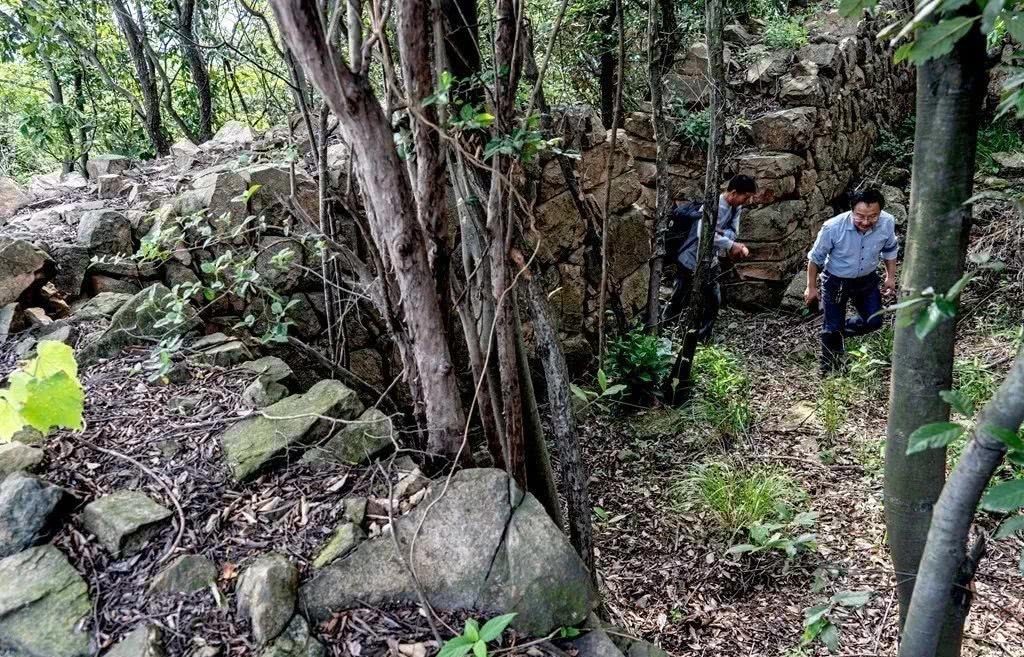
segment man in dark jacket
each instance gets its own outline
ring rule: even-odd
[[[718,257],[741,259],[749,256],[749,249],[736,239],[739,232],[740,218],[743,208],[757,192],[757,185],[752,177],[740,174],[730,179],[724,192],[719,197],[718,215],[714,239],[715,257],[702,290],[703,308],[701,325],[698,331],[699,340],[705,341],[709,339],[721,304],[721,294],[718,282],[721,272]],[[695,215],[702,207],[694,204],[682,204],[678,200],[671,211],[670,221],[682,222],[689,221],[689,229],[676,252],[666,254],[675,260],[677,267],[673,293],[665,314],[665,322],[677,320],[688,303],[697,261],[701,222]]]

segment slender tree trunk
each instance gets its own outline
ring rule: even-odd
[[[571,403],[568,371],[556,331],[550,317],[546,295],[535,276],[528,281],[527,296],[538,355],[544,369],[552,432],[557,448],[560,479],[567,506],[569,531],[572,544],[591,572],[592,576],[596,576],[594,558],[591,517],[592,511],[588,488],[588,474],[582,458],[577,429]]]
[[[949,289],[963,274],[971,217],[964,203],[972,194],[976,154],[976,140],[981,103],[985,93],[985,41],[977,26],[946,55],[918,66],[915,146],[907,244],[901,284],[903,295],[914,295],[929,287],[942,291]],[[945,475],[945,450],[936,449],[906,456],[907,437],[921,425],[948,420],[950,407],[937,394],[951,387],[954,343],[954,323],[945,321],[923,341],[916,337],[912,324],[895,330],[886,450],[884,491],[887,534],[897,580],[901,624],[905,620],[914,590],[915,579],[928,532],[933,507],[941,492]],[[958,655],[962,634],[962,622],[951,614],[941,634],[939,655]],[[897,315],[897,327],[909,312],[906,308]]]
[[[176,2],[178,38],[182,48],[183,57],[187,63],[192,80],[197,92],[198,101],[199,129],[196,135],[200,144],[213,138],[214,113],[213,108],[213,97],[208,68],[201,49],[197,45],[193,26],[196,4],[196,0],[180,0],[180,3]]]
[[[677,40],[675,36],[676,24],[673,0],[649,0],[648,39],[649,43],[648,58],[649,84],[651,97],[653,130],[656,147],[656,204],[653,229],[653,244],[648,293],[646,326],[648,331],[657,334],[660,324],[660,294],[665,254],[665,234],[669,204],[668,153],[670,145],[670,127],[665,117],[664,106],[664,76],[671,69]]]
[[[1018,354],[1011,370],[996,394],[979,416],[973,438],[968,444],[944,488],[933,511],[927,541],[920,565],[912,599],[904,625],[898,657],[932,657],[938,654],[952,654],[952,648],[940,645],[943,627],[952,620],[962,626],[966,619],[972,596],[971,580],[978,564],[981,549],[971,551],[977,553],[969,557],[967,551],[968,538],[975,512],[985,489],[1005,455],[1006,445],[993,435],[992,428],[1017,433],[1024,418],[1024,348]]]
[[[615,53],[616,47],[613,31],[618,14],[619,0],[607,0],[607,4],[600,22],[600,32],[603,37],[600,43],[598,84],[600,96],[600,107],[602,124],[606,129],[610,129],[614,122],[615,116],[616,75],[617,65]]]
[[[51,109],[56,112],[66,104],[63,93],[63,86],[59,76],[49,57],[45,53],[45,48],[41,48],[39,52],[46,71],[50,90]],[[75,159],[72,155],[75,144],[70,125],[65,121],[61,121],[60,132],[63,145],[61,152],[62,173],[66,174],[72,171]]]
[[[80,173],[84,176],[88,176],[87,167],[89,147],[89,127],[83,124],[79,127],[77,147],[77,156]],[[85,93],[83,75],[82,70],[76,70],[74,74],[73,80],[75,96],[75,105],[81,116],[84,116],[85,110]]]
[[[673,368],[671,402],[676,405],[689,399],[692,387],[692,371],[703,310],[703,290],[712,271],[715,254],[713,245],[718,212],[719,183],[721,174],[721,153],[724,143],[725,93],[722,0],[706,0],[705,5],[707,42],[709,62],[710,98],[710,120],[705,182],[705,192],[697,259],[683,339],[683,344]]]
[[[441,0],[441,9],[444,19],[446,60],[452,76],[458,81],[471,81],[478,76],[481,70],[479,39],[478,9],[476,0]],[[484,102],[483,87],[477,84],[460,84],[456,92],[461,99],[473,105],[478,105]]]
[[[405,323],[408,329],[423,400],[430,452],[453,458],[461,445],[465,419],[456,384],[452,361],[443,329],[444,321],[428,263],[426,240],[416,214],[416,206],[411,186],[395,147],[390,123],[375,98],[368,77],[349,70],[327,39],[315,0],[273,0],[272,4],[283,36],[292,52],[305,68],[338,118],[343,138],[360,156],[357,172],[364,197],[373,210],[369,213],[370,229],[374,242],[388,254],[398,285]]]
[[[167,138],[162,126],[160,107],[160,94],[155,73],[149,59],[141,28],[135,21],[122,0],[109,0],[117,22],[126,40],[128,51],[133,63],[142,95],[143,122],[148,137],[157,155],[166,155],[169,151]]]

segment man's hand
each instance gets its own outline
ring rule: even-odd
[[[882,292],[883,296],[888,297],[894,297],[896,293],[896,283],[895,278],[891,276],[887,276],[884,281],[882,288]]]
[[[734,259],[742,259],[749,256],[749,249],[743,244],[735,241],[729,251],[730,257]]]
[[[819,299],[819,292],[817,288],[809,286],[805,288],[804,295],[804,300],[806,305],[810,306]]]

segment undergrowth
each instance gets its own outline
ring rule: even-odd
[[[998,121],[979,130],[977,149],[978,171],[990,174],[998,173],[999,169],[993,158],[994,153],[1024,151],[1024,140],[1019,129],[1015,128],[1011,121]]]
[[[679,512],[695,509],[708,513],[723,530],[735,532],[757,523],[791,517],[793,505],[805,497],[805,493],[794,480],[787,475],[767,466],[744,466],[721,462],[712,462],[697,467],[690,472],[677,477],[670,490],[670,497],[673,510]]]
[[[719,345],[704,345],[697,350],[694,361],[693,377],[697,387],[694,409],[696,418],[725,437],[733,437],[743,434],[749,429],[752,417],[749,403],[750,393],[750,384],[739,359],[729,350]]]
[[[763,35],[765,45],[771,48],[796,49],[808,44],[808,31],[799,17],[794,17],[783,14],[773,14],[767,18]]]

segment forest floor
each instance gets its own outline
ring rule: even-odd
[[[684,411],[651,410],[624,417],[592,416],[586,423],[583,438],[592,478],[598,570],[612,621],[675,654],[724,656],[827,654],[821,643],[800,649],[804,609],[824,602],[837,591],[871,591],[870,602],[857,610],[840,608],[831,617],[838,627],[839,656],[856,657],[895,655],[898,608],[885,538],[882,498],[883,454],[890,379],[886,357],[892,329],[847,344],[849,349],[867,345],[854,373],[823,389],[816,362],[820,321],[773,313],[753,315],[727,310],[719,320],[717,342],[739,357],[749,381],[750,428],[733,438],[724,438],[706,425],[697,430]],[[728,556],[726,552],[733,544],[749,542],[745,531],[724,531],[687,481],[709,463],[726,463],[784,476],[793,490],[789,498],[793,512],[813,511],[819,515],[813,528],[819,548],[787,562],[782,554]],[[991,542],[976,579],[976,594],[966,630],[964,655],[1024,656],[1024,574],[1018,570],[1022,544],[1019,538]],[[1003,300],[996,303],[991,288],[967,297],[958,342],[955,384],[983,401],[1000,381],[1019,343],[1023,296],[1019,282],[999,285]],[[818,568],[834,568],[822,591],[812,589]],[[991,530],[998,521],[987,517],[982,523]],[[821,420],[835,427],[828,438]]]

